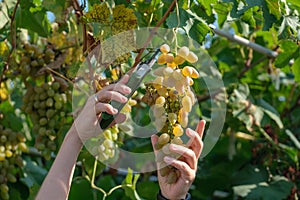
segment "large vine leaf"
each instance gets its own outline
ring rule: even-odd
[[[187,11],[181,8],[179,8],[178,11],[179,15],[177,15],[177,11],[176,10],[171,13],[170,14],[166,21],[167,26],[170,28],[181,27],[185,26],[187,21],[189,20],[190,16]]]
[[[205,23],[200,20],[195,20],[192,26],[189,31],[189,36],[196,41],[201,42],[205,39],[206,35],[210,32],[210,28]]]
[[[47,17],[46,10],[41,8],[32,7],[28,7],[28,5],[25,5],[25,7],[21,5],[21,6],[22,7],[17,10],[16,17],[17,27],[24,28],[37,33],[38,34],[43,37],[47,37],[50,33],[51,27],[50,23]]]
[[[300,49],[297,44],[289,40],[284,40],[286,41],[282,41],[279,46],[282,51],[276,59],[275,62],[275,66],[281,68],[286,66],[289,64],[290,60],[294,58],[299,56],[300,50]]]
[[[271,182],[270,183],[266,182],[261,182],[256,184],[252,184],[235,186],[233,187],[234,193],[234,194],[242,197],[246,197],[248,199],[262,199],[267,200],[280,199],[284,199],[289,195],[291,187],[293,186],[293,183],[289,182],[285,177],[279,176],[274,176]]]

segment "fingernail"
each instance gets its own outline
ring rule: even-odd
[[[164,161],[168,164],[172,163],[172,158],[167,156],[165,156],[164,159]]]
[[[127,97],[122,97],[122,101],[125,102],[128,100]]]
[[[118,110],[114,108],[113,110],[113,114],[114,112],[115,114],[119,111]]]
[[[131,88],[127,87],[125,87],[125,91],[126,93],[130,93],[131,92]]]

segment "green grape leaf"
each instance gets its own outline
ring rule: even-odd
[[[16,19],[17,27],[24,28],[30,30],[39,34],[39,35],[43,37],[47,37],[50,33],[51,27],[50,23],[47,17],[46,10],[42,9],[40,10],[37,8],[25,8],[21,7],[23,8],[17,10],[16,17]]]
[[[265,31],[268,30],[272,27],[275,22],[276,24],[276,20],[275,16],[270,13],[269,10],[268,6],[266,2],[264,2],[262,6],[263,14],[264,21],[263,25],[263,29],[261,30]]]
[[[291,59],[296,58],[298,55],[299,57],[299,52],[300,50],[297,44],[293,42],[288,40],[283,40],[279,45],[282,52],[279,54],[275,61],[275,66],[280,68],[284,67],[288,65]]]
[[[300,57],[298,57],[294,62],[293,66],[292,64],[292,70],[295,78],[295,82],[296,80],[299,84],[300,82]],[[300,54],[299,52],[298,54]],[[300,52],[300,49],[299,50]]]
[[[73,180],[70,190],[69,197],[68,199],[71,200],[75,200],[90,199],[94,199],[93,192],[92,187],[91,189],[90,183],[87,179],[83,178],[81,178]]]
[[[279,176],[274,176],[273,178],[272,176],[272,180],[270,183],[266,182],[261,182],[254,184],[243,185],[235,186],[233,188],[235,194],[242,197],[246,197],[246,199],[263,199],[267,200],[278,199],[284,199],[289,195],[291,187],[293,186],[293,183],[289,182],[285,177]]]
[[[29,157],[25,158],[26,163],[23,169],[25,175],[24,178],[21,178],[21,181],[30,188],[34,186],[36,184],[41,185],[47,173],[47,171],[43,168],[37,165],[37,163],[28,158]]]
[[[218,3],[213,6],[214,10],[217,14],[218,15],[218,19],[217,20],[220,27],[222,27],[226,20],[227,20],[229,12],[232,10],[233,4],[231,3],[225,3],[219,2],[221,3]]]
[[[280,119],[280,115],[274,107],[269,104],[269,103],[262,99],[258,99],[257,103],[266,115],[267,115],[276,122],[276,123],[280,129],[284,127],[283,124],[282,120]]]
[[[159,184],[157,182],[149,181],[142,181],[144,182],[140,182],[137,186],[137,190],[139,194],[140,194],[142,198],[147,199],[156,199],[156,196],[159,190]]]
[[[170,14],[168,18],[166,19],[166,23],[169,29],[170,28],[181,27],[185,26],[187,21],[189,20],[190,16],[187,12],[187,11],[181,8],[179,8],[179,15],[178,17],[177,15],[177,11],[175,10],[171,13]],[[179,20],[178,18],[179,17]]]
[[[8,9],[6,4],[2,2],[0,2],[0,9],[1,7],[0,14],[0,29],[2,29],[10,20],[10,19],[8,15]]]
[[[204,40],[206,36],[210,31],[210,28],[203,22],[199,20],[195,20],[192,26],[189,31],[189,36],[193,39],[198,42],[200,42],[204,41]]]
[[[297,9],[300,9],[300,1],[298,0],[288,0],[286,1],[296,6],[297,7],[299,8]],[[298,11],[299,11],[299,10],[298,10]]]
[[[291,29],[296,32],[297,32],[297,30],[300,26],[299,17],[297,16],[285,16],[284,15],[283,20],[280,27],[278,31],[278,35],[279,35],[283,34],[285,30],[290,28]]]
[[[277,0],[266,0],[267,6],[269,8],[270,14],[274,15],[277,20],[278,20],[282,17],[281,16],[280,10],[279,3]]]

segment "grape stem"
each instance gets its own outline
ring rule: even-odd
[[[159,21],[151,32],[146,42],[145,42],[143,47],[139,52],[135,60],[135,62],[132,67],[132,70],[136,67],[141,60],[141,57],[145,49],[150,42],[153,37],[155,34],[157,30],[160,26],[166,19],[169,14],[170,13],[177,2],[177,0],[174,0],[171,4],[168,9],[164,15]]]
[[[20,0],[17,0],[17,1],[12,14],[11,17],[10,26],[11,42],[12,46],[11,50],[10,50],[5,63],[4,67],[0,76],[0,86],[3,79],[4,75],[7,70],[8,70],[9,64],[12,54],[16,47],[16,30],[12,27],[14,27],[13,25],[16,14],[16,12],[20,2]]]
[[[96,156],[94,164],[93,172],[92,177],[90,181],[91,185],[92,188],[97,190],[101,192],[102,194],[103,192],[103,200],[105,200],[107,196],[111,195],[115,190],[122,188],[125,186],[130,187],[132,187],[132,184],[128,184],[118,185],[112,188],[107,192],[105,191],[101,188],[95,185],[95,179],[97,167],[98,162],[97,161],[97,156]]]

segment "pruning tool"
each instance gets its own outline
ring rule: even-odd
[[[131,93],[126,95],[125,96],[129,99],[139,87],[141,83],[147,74],[151,71],[152,67],[157,60],[158,54],[159,56],[160,51],[158,48],[151,57],[151,58],[143,62],[140,62],[131,73],[128,81],[126,85],[131,88]],[[118,113],[114,115],[109,114],[105,112],[102,113],[101,118],[99,121],[100,127],[103,129],[108,128],[125,105],[127,102],[126,103],[122,103],[112,100],[111,99],[110,103],[114,108],[118,110]]]

